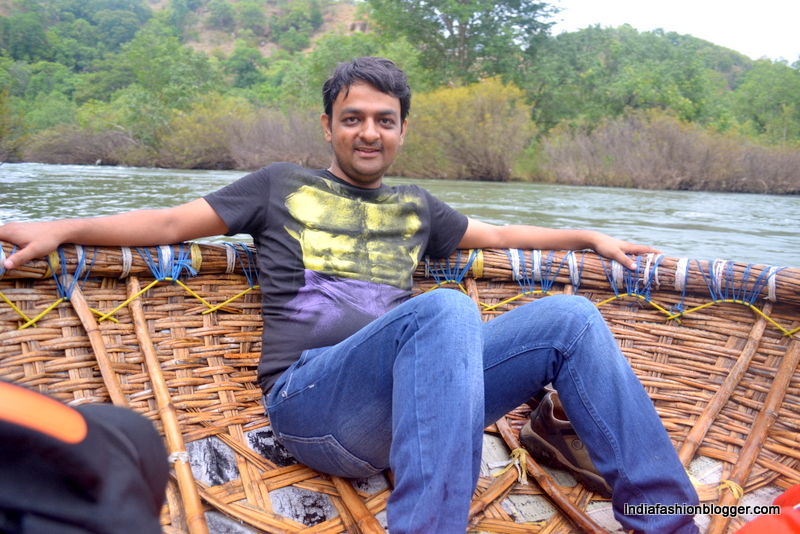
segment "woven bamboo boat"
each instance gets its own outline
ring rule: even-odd
[[[297,463],[274,441],[255,380],[260,350],[261,317],[253,251],[247,245],[187,244],[146,249],[63,247],[51,255],[0,275],[0,377],[74,404],[109,402],[130,407],[151,419],[163,435],[174,466],[162,519],[164,533],[239,532],[300,533],[385,532],[385,506],[391,490],[391,472],[356,481],[328,477]],[[556,293],[580,294],[597,304],[656,407],[684,464],[697,479],[701,502],[719,504],[770,502],[773,495],[800,482],[800,372],[800,269],[689,260],[659,256],[639,257],[637,271],[627,271],[591,253],[487,250],[460,251],[447,261],[421,263],[415,275],[415,290],[463,290],[473,298],[487,320],[525,302]],[[543,467],[524,455],[521,459],[533,481],[523,484],[516,469],[499,470],[488,457],[518,449],[518,433],[530,409],[522,405],[486,431],[485,471],[476,490],[470,516],[471,531],[505,533],[604,532],[618,528],[609,517],[610,504],[575,482],[567,473]],[[748,518],[711,515],[698,520],[705,533],[733,532]],[[14,248],[3,242],[2,257]]]

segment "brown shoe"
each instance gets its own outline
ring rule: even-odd
[[[607,498],[611,497],[612,490],[601,476],[590,459],[586,446],[578,437],[568,419],[558,398],[557,392],[553,391],[546,394],[540,404],[531,414],[531,418],[520,431],[520,441],[533,457],[556,468],[560,467],[569,469],[573,474],[586,488]]]

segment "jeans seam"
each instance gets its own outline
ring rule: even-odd
[[[567,362],[567,369],[578,392],[582,403],[585,409],[590,413],[592,421],[601,431],[604,438],[614,452],[615,463],[620,466],[623,465],[620,448],[618,442],[612,436],[610,431],[605,424],[601,425],[599,416],[591,403],[587,403],[588,394],[585,386],[583,382],[575,372],[572,364],[571,349],[575,346],[579,339],[583,337],[593,321],[593,319],[589,319],[579,333],[575,337],[568,350],[563,354],[571,356],[565,359]],[[618,475],[620,479],[630,491],[641,499],[644,499],[644,495],[637,486],[631,483],[624,469],[618,469]],[[650,521],[648,516],[645,520]]]

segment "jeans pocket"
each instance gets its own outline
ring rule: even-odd
[[[375,467],[368,462],[357,457],[342,446],[334,436],[329,434],[319,437],[299,437],[279,432],[279,440],[300,463],[327,474],[347,478],[366,478],[379,472],[383,469]]]

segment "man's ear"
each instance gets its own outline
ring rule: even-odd
[[[405,119],[401,127],[400,142],[399,144],[402,146],[408,129],[408,119]]]
[[[327,114],[323,113],[320,118],[326,142],[332,142],[332,135],[331,131],[330,118]]]

